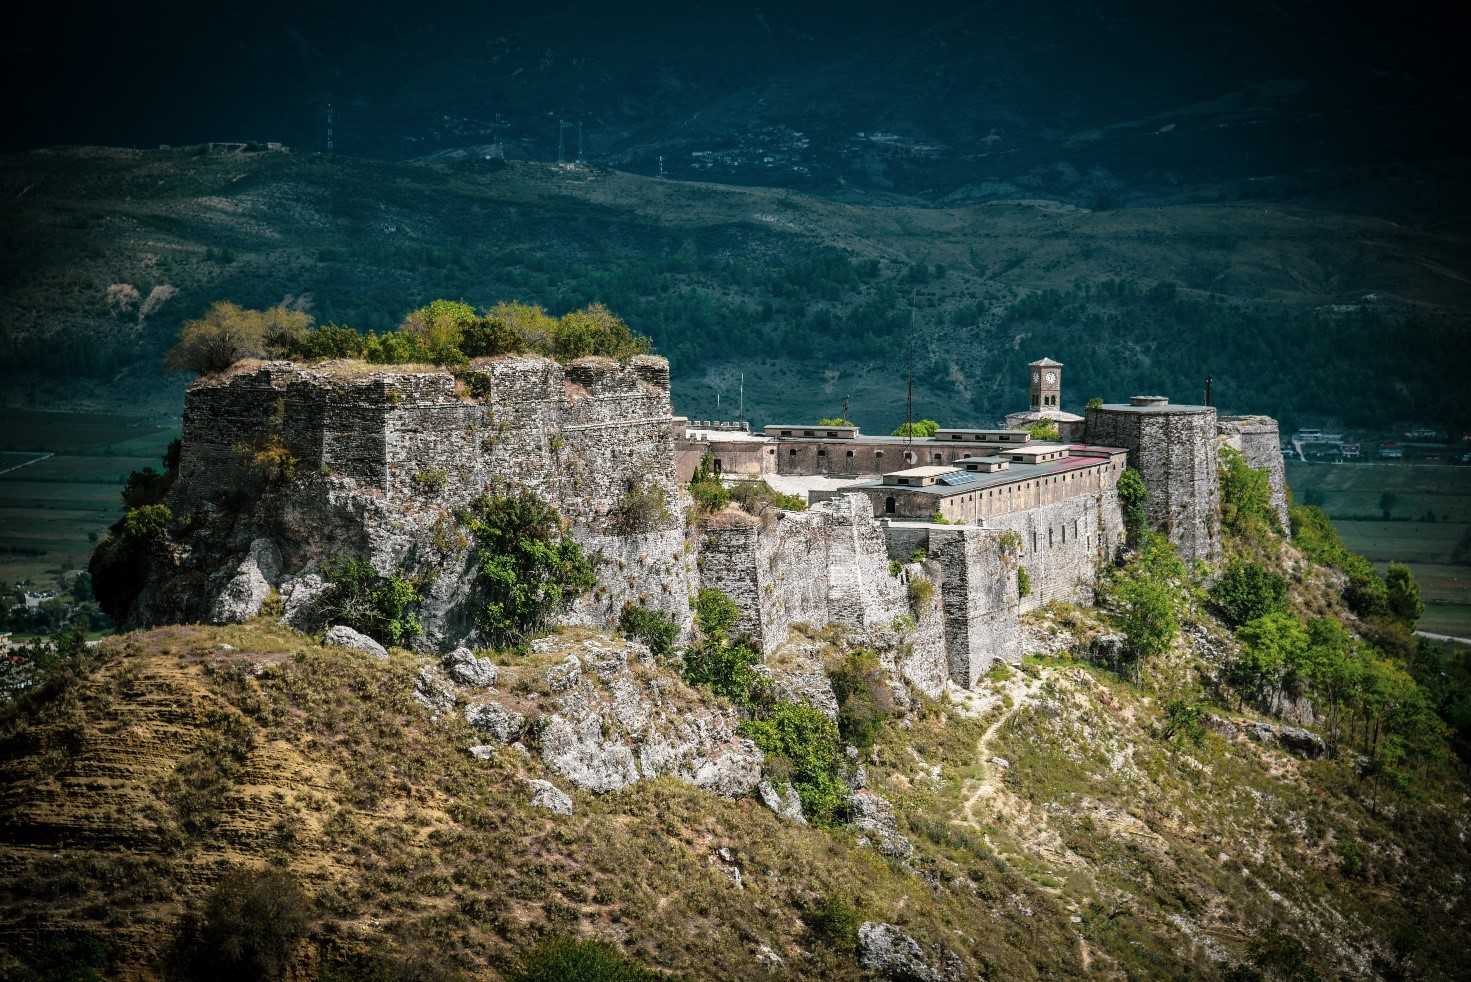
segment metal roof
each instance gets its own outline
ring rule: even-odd
[[[941,478],[934,484],[923,486],[886,484],[880,479],[845,485],[837,489],[859,491],[883,489],[890,492],[928,494],[942,497],[979,490],[991,489],[1059,475],[1091,467],[1108,465],[1108,458],[1092,457],[1065,457],[1038,464],[1013,462],[1008,469],[989,473],[961,471],[967,478],[974,479],[961,484],[952,484]]]
[[[1062,363],[1047,357],[1044,357],[1030,363],[1028,367],[1063,367]]]

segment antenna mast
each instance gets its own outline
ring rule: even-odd
[[[564,139],[565,121],[559,118],[558,121],[558,152],[557,161],[560,166],[564,163]]]
[[[584,162],[583,141],[583,123],[579,120],[578,127],[577,152],[576,161],[579,165]]]
[[[333,104],[329,103],[326,110],[326,152],[330,154],[334,149],[334,109]]]
[[[744,419],[744,375],[742,371],[739,376],[740,394],[739,398],[740,400],[740,418]]]

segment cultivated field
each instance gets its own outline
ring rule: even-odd
[[[1471,638],[1471,565],[1452,564],[1452,552],[1471,527],[1471,468],[1444,465],[1382,464],[1321,464],[1288,462],[1287,475],[1296,501],[1319,503],[1333,520],[1347,546],[1373,560],[1381,569],[1390,562],[1405,562],[1414,571],[1426,603],[1426,612],[1418,627],[1425,631]],[[1389,521],[1380,520],[1380,498],[1387,490],[1396,496]],[[1434,522],[1424,520],[1431,513],[1437,518]]]
[[[128,472],[150,465],[160,470],[163,452],[176,430],[176,423],[110,414],[52,413],[8,409],[0,410],[0,465],[0,581],[10,583],[26,581],[40,589],[54,589],[62,572],[84,568],[95,538],[122,514],[120,490]]]

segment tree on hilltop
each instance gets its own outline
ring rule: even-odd
[[[314,321],[310,314],[279,305],[263,310],[247,309],[229,301],[217,301],[199,318],[185,323],[175,344],[165,356],[165,366],[172,370],[206,374],[223,371],[240,359],[284,356],[306,336]]]

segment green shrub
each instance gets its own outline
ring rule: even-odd
[[[1179,630],[1179,622],[1174,608],[1172,588],[1168,584],[1146,576],[1126,576],[1117,586],[1115,594],[1122,608],[1117,617],[1118,624],[1126,639],[1129,652],[1136,662],[1167,652]]]
[[[417,471],[412,478],[412,483],[415,489],[420,493],[428,495],[436,495],[440,493],[447,487],[449,476],[447,469],[436,467],[429,467]]]
[[[1389,605],[1389,594],[1385,583],[1367,559],[1350,551],[1343,543],[1327,515],[1321,508],[1309,505],[1292,506],[1289,513],[1294,544],[1312,561],[1342,571],[1349,579],[1344,591],[1344,599],[1355,612],[1362,616],[1373,616],[1386,613]]]
[[[540,944],[520,959],[507,976],[509,982],[657,982],[667,977],[643,967],[628,959],[612,946],[604,942],[555,937]]]
[[[429,362],[429,354],[415,336],[399,331],[377,335],[369,335],[364,343],[363,356],[368,362],[382,364],[398,364]]]
[[[851,790],[841,775],[844,759],[837,725],[814,707],[790,703],[778,703],[762,718],[749,720],[742,724],[742,732],[753,740],[764,753],[787,764],[808,820],[818,825],[830,825],[845,819]]]
[[[1418,585],[1409,567],[1400,563],[1389,563],[1384,578],[1386,593],[1386,605],[1391,616],[1412,627],[1424,613],[1424,606]]]
[[[1284,577],[1254,562],[1243,559],[1232,559],[1217,582],[1211,589],[1211,597],[1228,625],[1235,627],[1285,607],[1288,585]]]
[[[893,697],[876,655],[865,648],[849,652],[828,666],[827,671],[838,705],[838,731],[844,742],[865,750],[873,746],[884,723],[894,712]]]
[[[815,942],[847,953],[856,951],[858,943],[858,930],[864,918],[862,914],[852,902],[840,896],[826,896],[802,911],[802,921]]]
[[[678,626],[672,617],[639,604],[628,603],[624,606],[619,618],[619,630],[625,637],[643,642],[648,646],[653,656],[661,660],[668,658],[673,652],[674,642],[678,635]]]
[[[1127,542],[1131,546],[1138,543],[1147,526],[1147,489],[1139,472],[1132,468],[1126,468],[1120,476],[1117,486],[1117,492],[1122,510]]]
[[[381,575],[366,558],[340,557],[325,564],[321,573],[329,586],[319,604],[318,611],[327,623],[349,626],[385,644],[400,645],[420,635],[422,628],[414,609],[421,600],[421,585],[399,575]]]
[[[122,494],[123,505],[129,509],[161,503],[177,479],[182,443],[177,437],[169,443],[163,459],[164,469],[161,474],[149,466],[131,472],[126,480]]]
[[[744,640],[714,640],[706,636],[697,639],[687,647],[684,653],[683,676],[690,684],[704,686],[740,705],[749,707],[763,701],[766,696],[766,680],[754,667],[762,663],[761,652]]]
[[[88,568],[97,602],[108,617],[120,623],[126,621],[129,610],[146,583],[150,565],[165,554],[173,518],[171,510],[164,504],[152,504],[129,509],[123,518],[113,525],[99,542],[90,559]]]
[[[325,324],[307,332],[291,344],[287,354],[294,359],[312,361],[331,359],[357,358],[363,356],[366,340],[363,335],[351,327],[337,324]]]
[[[568,607],[595,584],[594,563],[566,531],[556,510],[528,490],[517,489],[502,493],[487,493],[474,501],[461,517],[476,544],[477,584],[484,599],[477,618],[477,625],[495,647],[517,647],[532,633]]]
[[[1035,441],[1050,442],[1055,442],[1061,439],[1059,429],[1055,422],[1049,421],[1039,421],[1029,425],[1027,428],[1030,439]]]
[[[250,310],[228,301],[220,301],[211,305],[202,317],[186,322],[181,329],[178,340],[165,356],[165,366],[172,370],[205,374],[223,371],[240,359],[287,354],[312,324],[311,315],[279,305],[265,310]]]
[[[178,952],[184,977],[249,981],[284,979],[291,964],[293,949],[306,934],[311,914],[310,902],[296,877],[287,871],[269,870],[228,872],[210,892],[200,913],[186,921]]]
[[[1297,617],[1283,610],[1261,616],[1242,625],[1236,632],[1241,645],[1240,652],[1228,667],[1227,676],[1232,685],[1243,697],[1268,710],[1280,694],[1296,689],[1310,648],[1310,636]]]
[[[801,511],[806,509],[807,504],[800,496],[781,493],[772,488],[766,481],[737,481],[728,489],[730,497],[739,507],[752,514],[760,515],[770,508],[776,508],[788,511]]]
[[[713,453],[707,450],[692,476],[688,487],[698,512],[709,514],[723,509],[730,502],[730,493],[718,475],[714,472],[714,460]]]
[[[1251,467],[1239,450],[1224,445],[1219,452],[1219,480],[1222,522],[1224,529],[1248,541],[1261,541],[1266,534],[1280,531],[1277,514],[1271,503],[1272,491],[1266,471]]]
[[[637,534],[665,526],[671,517],[665,494],[655,481],[644,479],[630,479],[624,492],[609,513],[609,523],[614,532],[621,535]]]
[[[1017,570],[1017,577],[1018,593],[1020,598],[1024,598],[1030,595],[1031,589],[1031,579],[1026,569],[1019,566]]]
[[[1204,709],[1199,703],[1182,699],[1175,699],[1168,702],[1165,707],[1165,723],[1161,735],[1167,740],[1182,738],[1197,746],[1201,746],[1205,740]]]
[[[922,419],[913,422],[902,424],[893,431],[892,435],[924,438],[933,437],[939,428],[938,422],[931,419]]]
[[[917,617],[928,607],[933,598],[935,589],[933,581],[923,577],[912,577],[908,584],[907,592],[911,611]]]
[[[842,417],[825,417],[818,420],[816,425],[826,427],[850,427],[856,425],[852,421]]]

